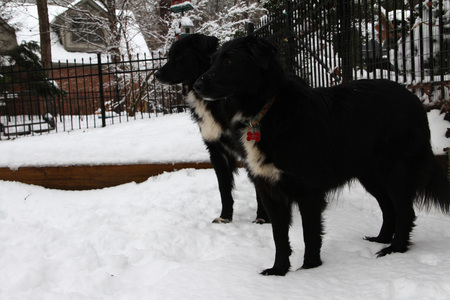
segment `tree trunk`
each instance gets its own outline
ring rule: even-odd
[[[51,50],[50,29],[48,11],[47,0],[36,0],[37,6],[39,22],[40,38],[41,54],[41,58],[43,65],[43,69],[51,69]],[[50,71],[47,72],[47,77],[50,77]]]
[[[109,22],[109,28],[111,35],[109,46],[109,50],[111,54],[112,62],[119,62],[121,53],[119,47],[121,38],[118,19],[116,13],[116,9],[117,5],[116,0],[106,0],[106,5]]]

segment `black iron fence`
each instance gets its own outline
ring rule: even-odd
[[[281,60],[287,70],[298,75],[316,87],[330,86],[344,81],[363,78],[385,78],[401,83],[418,95],[427,107],[442,107],[450,111],[450,0],[414,0],[410,1],[396,0],[342,0],[285,0],[279,10],[263,20],[260,24],[249,26],[249,33],[270,40],[279,50]]]
[[[284,0],[278,11],[263,19],[261,23],[249,27],[249,33],[270,40],[279,50],[280,58],[287,70],[307,80],[312,86],[319,87],[335,85],[347,80],[366,78],[387,78],[403,84],[417,94],[426,106],[443,108],[450,112],[450,0],[384,0]],[[96,61],[59,63],[48,70],[26,70],[11,66],[0,68],[0,140],[25,134],[35,134],[51,131],[63,131],[104,126],[109,124],[181,111],[185,108],[180,86],[163,86],[154,80],[154,72],[164,64],[165,58],[155,55],[112,61],[99,55]],[[45,72],[45,76],[35,76],[37,72]]]
[[[154,73],[164,64],[166,59],[158,55],[140,57],[136,56],[129,59],[122,58],[116,62],[98,55],[95,61],[83,62],[70,62],[60,63],[47,70],[25,70],[13,65],[0,68],[0,140],[27,134],[38,134],[51,131],[65,131],[77,129],[101,127],[110,124],[123,122],[131,119],[144,118],[181,111],[185,110],[185,106],[180,86],[163,86],[154,79]],[[38,72],[45,72],[44,76],[37,76]]]

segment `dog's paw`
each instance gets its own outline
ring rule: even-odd
[[[309,261],[307,262],[305,261],[302,266],[301,269],[310,269],[318,267],[322,265],[322,261],[319,259],[320,260]]]
[[[388,244],[392,242],[392,238],[373,237],[366,236],[362,239],[372,242],[373,242],[385,244]]]
[[[381,250],[376,253],[377,257],[378,258],[383,257],[389,254],[394,253],[403,253],[407,251],[407,247],[396,247],[391,245],[391,246],[385,248]]]
[[[274,268],[267,269],[261,272],[260,274],[266,276],[285,276],[285,275],[289,270],[290,269],[284,270],[279,270],[278,268],[272,267]]]
[[[258,224],[265,224],[270,223],[269,221],[262,218],[256,218],[253,222],[253,223]]]
[[[385,248],[381,250],[376,253],[377,258],[383,257],[394,252],[392,248],[393,247],[388,247],[386,248]]]
[[[226,219],[219,217],[217,218],[216,218],[211,222],[214,223],[219,223],[223,224],[230,223],[233,221],[230,219]]]

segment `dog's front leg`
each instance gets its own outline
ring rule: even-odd
[[[325,196],[322,192],[317,194],[311,195],[297,201],[301,213],[305,248],[304,260],[302,268],[305,269],[314,268],[322,265],[320,254],[322,242],[323,229],[322,218],[322,213],[326,205]]]
[[[289,228],[291,224],[291,204],[286,200],[274,198],[272,193],[265,190],[257,189],[257,191],[263,203],[272,225],[273,236],[275,244],[275,261],[273,267],[265,270],[260,274],[265,275],[275,275],[284,276],[289,271],[290,265],[289,257],[292,253],[289,240]]]
[[[217,177],[221,199],[222,208],[220,216],[214,219],[212,223],[231,223],[233,216],[233,206],[234,202],[232,194],[232,190],[234,186],[234,173],[237,167],[236,163],[236,159],[221,147],[215,143],[206,143],[208,149],[210,154],[210,159]]]

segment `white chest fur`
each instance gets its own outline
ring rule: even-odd
[[[247,134],[248,130],[246,129],[242,131],[241,140],[245,150],[246,154],[246,158],[245,160],[250,171],[252,175],[262,177],[271,182],[274,183],[280,180],[282,171],[277,168],[273,163],[265,163],[266,158],[265,154],[261,152],[255,140],[247,141]]]
[[[209,142],[217,141],[223,133],[223,130],[220,124],[216,122],[211,113],[207,108],[205,101],[201,99],[199,99],[193,91],[189,92],[186,100],[191,108],[193,109],[199,118],[198,122],[202,136],[205,141],[211,141]]]

